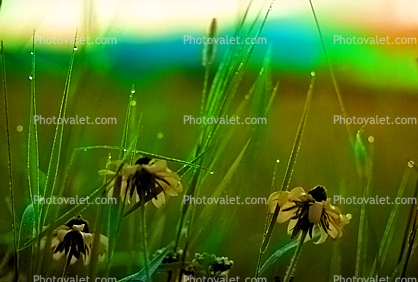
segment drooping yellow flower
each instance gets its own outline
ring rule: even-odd
[[[84,265],[89,265],[91,258],[91,253],[93,242],[94,234],[90,233],[88,222],[79,216],[72,219],[65,225],[63,225],[54,230],[51,243],[51,247],[53,254],[53,260],[58,261],[69,261],[69,265],[72,265],[81,260]],[[99,250],[99,262],[103,262],[106,257],[108,243],[108,239],[104,235],[100,235]],[[46,236],[41,243],[41,248],[45,248]]]
[[[325,187],[317,186],[306,193],[302,187],[297,187],[290,191],[280,191],[272,193],[268,200],[269,213],[273,213],[278,203],[280,210],[277,219],[277,223],[283,223],[289,221],[288,230],[289,235],[293,238],[299,235],[300,231],[307,231],[311,239],[314,230],[320,231],[320,238],[315,244],[320,244],[326,241],[327,237],[338,238],[342,236],[344,226],[350,222],[351,214],[343,215],[338,207],[331,205],[331,199],[327,197],[327,192]]]
[[[134,165],[125,165],[120,174],[122,177],[120,192],[120,198],[131,204],[131,198],[137,203],[142,201],[146,203],[151,200],[156,207],[159,208],[165,203],[167,196],[177,196],[182,190],[182,186],[179,175],[169,169],[165,160],[145,158],[139,158]],[[110,170],[103,170],[98,172],[103,175],[115,175],[116,173]],[[109,196],[113,195],[115,182],[114,180],[109,191]],[[145,197],[142,200],[141,197]]]

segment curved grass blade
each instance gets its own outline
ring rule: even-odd
[[[364,130],[364,126],[357,131],[356,135],[355,142],[353,146],[355,155],[358,173],[361,181],[361,185],[364,187],[363,192],[363,197],[368,198],[370,194],[370,189],[372,180],[373,160],[371,156],[373,155],[373,146],[371,146],[369,151],[365,146],[362,137]],[[359,228],[357,246],[356,254],[355,273],[356,277],[359,277],[365,273],[366,269],[367,254],[368,242],[368,236],[367,213],[366,203],[363,202],[360,213]]]
[[[307,94],[303,111],[302,115],[296,135],[292,150],[289,159],[285,174],[281,188],[281,190],[288,190],[290,182],[296,162],[298,154],[300,149],[305,126],[306,126],[307,119],[311,102],[313,89],[315,81],[315,73],[311,71],[311,80]],[[260,248],[259,261],[257,265],[259,265],[263,254],[267,248],[277,217],[281,208],[277,205],[273,215],[269,221],[268,228],[265,232],[263,240]],[[259,269],[256,269],[256,277],[258,277]],[[267,217],[271,217],[268,214]]]
[[[223,179],[214,192],[211,197],[214,198],[220,198],[226,191],[238,169],[241,162],[247,150],[252,138],[250,137],[244,146],[241,151],[228,170]],[[217,205],[206,205],[203,209],[199,217],[198,218],[197,222],[207,222],[211,219],[217,208]],[[192,231],[192,235],[190,241],[190,245],[194,244],[202,232],[206,225],[202,224],[197,225]]]
[[[332,65],[329,59],[328,53],[325,46],[322,33],[316,13],[313,5],[312,0],[309,0],[310,6],[315,22],[318,32],[323,50],[324,54],[328,67],[331,77],[332,82],[335,90],[341,111],[342,115],[346,120],[348,116],[344,105],[339,87],[336,78]],[[352,147],[354,147],[354,141],[351,134],[350,125],[347,123],[345,123],[346,128],[349,138]]]
[[[26,208],[23,214],[20,226],[19,235],[18,247],[21,248],[23,244],[33,238],[35,234],[36,219],[34,207],[31,203]],[[32,260],[33,262],[32,254],[34,248],[30,247],[18,253],[18,271],[20,275],[24,275],[26,277],[32,277]]]
[[[149,275],[152,275],[158,268],[161,264],[163,260],[168,252],[168,250],[172,247],[170,243],[170,246],[164,247],[163,249],[159,250],[159,254],[157,255],[149,262],[148,267],[149,271]],[[143,268],[142,270],[136,273],[126,277],[119,280],[117,281],[122,282],[129,282],[133,281],[138,282],[148,282],[147,277],[146,268]]]
[[[43,194],[45,198],[51,198],[54,192],[60,161],[61,152],[63,136],[64,128],[65,122],[57,124],[55,131],[47,173],[46,186]],[[73,68],[75,53],[77,49],[75,43],[73,49],[71,56],[69,65],[62,99],[59,112],[58,118],[64,119],[66,116],[69,92]],[[48,215],[49,205],[45,204],[42,209],[41,215],[41,219],[42,225],[45,225],[46,220]],[[76,43],[77,33],[75,37],[75,41]]]
[[[14,246],[14,260],[15,278],[17,279],[18,272],[17,271],[17,228],[17,224],[15,206],[14,190],[13,183],[13,177],[11,152],[11,148],[9,118],[9,109],[8,105],[9,105],[8,99],[6,79],[6,75],[5,60],[4,52],[3,41],[1,41],[1,52],[0,56],[1,62],[2,82],[2,86],[4,98],[5,120],[6,130],[7,146],[8,152],[7,156],[8,162],[8,183],[10,195],[11,204],[12,222],[12,227]]]
[[[33,199],[34,195],[40,195],[40,183],[39,160],[38,131],[37,124],[33,119],[37,115],[36,96],[36,89],[35,85],[36,77],[36,70],[35,37],[35,29],[33,35],[33,45],[31,54],[32,58],[32,67],[30,77],[31,88],[30,101],[30,117],[28,129],[28,150],[27,163],[28,173],[29,193],[33,207],[35,215],[35,219],[36,229],[39,234],[40,230],[39,211],[40,207],[39,203],[34,203]]]
[[[369,277],[374,277],[376,270],[379,274],[384,265],[391,243],[393,236],[394,229],[393,226],[394,221],[399,209],[400,203],[394,203],[388,220],[386,226],[380,245],[378,254],[374,261]],[[399,199],[402,197],[409,178],[410,172],[410,168],[411,167],[407,166],[401,181],[396,197]]]

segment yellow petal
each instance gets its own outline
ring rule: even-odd
[[[164,192],[163,194],[162,192],[157,195],[157,199],[153,198],[152,199],[153,204],[159,209],[160,208],[165,204],[165,199]]]
[[[320,202],[314,202],[313,204],[309,206],[308,214],[309,222],[314,224],[318,224],[320,222],[323,210],[323,208],[324,204]]]
[[[299,197],[304,195],[306,194],[304,189],[301,187],[294,187],[290,192],[288,196],[288,200],[290,201],[294,201],[298,199]]]

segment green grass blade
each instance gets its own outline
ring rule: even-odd
[[[7,90],[6,77],[5,59],[4,52],[3,41],[1,41],[1,52],[0,57],[1,61],[2,83],[2,87],[4,99],[5,119],[6,131],[7,145],[8,155],[7,153],[8,163],[8,183],[10,195],[11,203],[12,223],[12,227],[14,246],[14,258],[15,278],[17,279],[18,272],[17,271],[17,224],[15,206],[14,188],[13,183],[13,178],[11,144],[10,138],[9,109],[8,104],[9,106]]]
[[[310,106],[312,98],[312,94],[315,81],[315,74],[313,71],[311,74],[311,80],[307,94],[303,111],[302,115],[296,135],[292,150],[289,159],[285,174],[281,188],[281,190],[286,190],[288,189],[293,172],[294,168],[301,145],[303,135],[306,124]],[[266,232],[261,245],[259,258],[261,261],[262,255],[266,249],[268,245],[278,214],[281,208],[277,205],[274,213],[269,222],[267,231]],[[259,271],[257,268],[256,272],[256,276],[258,275]]]
[[[251,136],[241,151],[228,170],[223,179],[214,192],[211,197],[214,198],[218,198],[222,197],[227,190],[231,183],[234,176],[238,170],[240,164],[246,152],[251,141]],[[206,205],[203,209],[200,215],[196,221],[201,223],[210,221],[217,208],[217,205]],[[207,226],[204,224],[200,224],[193,228],[191,234],[190,245],[194,244],[199,237],[203,230]]]
[[[36,97],[36,89],[35,85],[36,77],[36,69],[35,38],[35,32],[34,30],[33,39],[33,46],[31,54],[32,56],[32,68],[30,76],[31,80],[30,109],[30,117],[28,129],[28,152],[27,163],[28,173],[29,193],[33,207],[35,215],[36,229],[38,233],[40,230],[39,213],[40,205],[33,202],[33,195],[40,195],[40,186],[39,163],[39,157],[38,134],[38,130],[36,122],[34,122],[34,118],[37,114]]]
[[[33,238],[35,234],[36,219],[34,207],[32,204],[28,205],[23,214],[20,226],[19,235],[18,247],[21,248],[23,244]],[[18,271],[20,275],[24,275],[26,277],[32,277],[32,266],[33,256],[32,258],[33,246],[18,253]]]
[[[298,240],[294,240],[283,247],[274,252],[265,262],[261,267],[259,273],[261,275],[262,275],[269,269],[274,265],[277,263],[277,262],[284,254],[292,249],[297,247],[299,243]]]
[[[312,0],[309,0],[310,6],[315,22],[317,28],[321,43],[325,58],[328,66],[329,72],[331,76],[331,80],[333,84],[337,97],[341,111],[342,115],[346,120],[348,116],[343,102],[341,93],[336,78],[332,65],[329,59],[328,53],[324,42],[322,33],[316,13],[313,5]],[[354,141],[351,134],[350,125],[347,123],[345,123],[346,128],[349,138],[351,145],[354,146]]]
[[[375,270],[379,274],[384,265],[391,243],[393,236],[394,229],[393,226],[394,221],[399,209],[400,204],[394,203],[388,220],[385,229],[382,239],[380,243],[379,252],[373,263],[372,269],[369,276],[372,277],[375,275]],[[400,199],[402,197],[409,178],[410,172],[410,167],[407,166],[401,181],[396,197]]]
[[[363,139],[364,126],[356,132],[355,142],[353,146],[355,155],[358,173],[361,181],[361,185],[364,187],[363,192],[363,197],[366,198],[370,196],[370,190],[372,179],[373,161],[371,156],[373,155],[373,146],[370,146],[370,152],[364,144]],[[355,274],[358,278],[365,273],[366,269],[368,242],[368,236],[367,213],[366,203],[363,202],[360,212],[359,228],[356,253]]]
[[[159,254],[152,259],[149,263],[148,266],[150,276],[151,275],[156,271],[161,264],[166,255],[171,247],[169,246],[159,250]],[[128,282],[132,281],[139,282],[148,282],[147,277],[146,268],[143,268],[142,270],[134,274],[128,276],[117,281],[122,282]]]
[[[45,198],[51,198],[54,193],[58,172],[60,162],[61,152],[63,137],[64,127],[65,123],[61,123],[56,125],[55,131],[47,173],[46,186],[43,194]],[[64,119],[66,116],[69,92],[73,68],[75,53],[77,49],[75,45],[74,46],[70,60],[62,99],[59,112],[58,118]],[[48,215],[49,205],[45,204],[42,210],[41,217],[42,225],[45,225],[46,219]]]

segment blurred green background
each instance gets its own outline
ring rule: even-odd
[[[67,116],[117,117],[117,125],[66,125],[61,166],[63,172],[74,148],[98,145],[119,145],[131,86],[135,83],[137,119],[142,113],[142,127],[138,144],[140,150],[189,161],[192,148],[197,140],[199,125],[183,124],[183,115],[198,117],[204,72],[201,62],[202,45],[183,44],[183,36],[190,34],[196,37],[206,35],[211,19],[219,14],[219,35],[231,35],[237,18],[247,5],[233,1],[202,3],[200,9],[186,1],[136,4],[129,0],[119,4],[103,1],[64,3],[43,2],[35,5],[26,1],[3,1],[0,13],[1,38],[4,42],[10,114],[13,171],[18,219],[28,203],[26,163],[30,97],[31,38],[34,27],[37,34],[72,37],[77,26],[79,36],[117,37],[117,44],[96,46],[79,45],[76,54]],[[291,184],[309,189],[319,184],[326,186],[330,195],[361,196],[363,192],[356,171],[355,162],[345,125],[333,124],[333,117],[341,113],[315,24],[307,2],[294,4],[277,2],[261,36],[267,38],[269,46],[257,44],[233,104],[235,108],[245,97],[256,78],[267,50],[271,48],[271,78],[281,82],[271,111],[241,164],[228,193],[232,197],[268,197],[275,163],[279,159],[276,190],[280,187],[302,112],[311,72],[315,71],[317,78],[301,150]],[[417,96],[418,82],[416,45],[333,45],[333,35],[410,37],[416,34],[416,22],[409,17],[418,6],[407,1],[397,1],[390,10],[385,5],[391,1],[351,4],[345,1],[329,6],[317,2],[317,13],[324,39],[348,115],[359,117],[417,117],[418,101]],[[196,252],[207,252],[230,257],[235,263],[230,276],[253,277],[265,221],[266,209],[265,205],[220,205],[214,220],[205,223],[208,227],[190,250],[190,258]],[[416,125],[367,125],[364,137],[374,136],[372,195],[395,197],[408,159],[418,160],[418,137]],[[321,245],[306,244],[296,270],[296,281],[330,281],[332,274],[353,277],[358,232],[360,205],[339,205],[343,212],[353,214],[352,222],[346,227],[343,238],[337,242],[330,240]],[[68,44],[63,46],[37,45],[36,86],[38,113],[44,117],[57,116],[72,47]],[[109,150],[83,152],[77,156],[72,173],[71,190],[65,194],[85,196],[102,182],[96,171],[104,168]],[[162,210],[148,206],[149,239],[151,253],[175,239],[181,196],[171,199]],[[113,274],[117,277],[138,271],[142,263],[128,246],[140,248],[139,219],[133,219],[123,225]],[[4,115],[4,105],[1,101],[0,189],[3,201],[0,207],[0,250],[2,257],[10,244],[11,217],[8,207],[8,178]],[[231,165],[249,136],[249,126],[239,125],[231,139],[225,154],[214,169],[216,173],[203,184],[202,194],[209,196]],[[389,205],[369,206],[369,264],[373,262],[391,209]],[[398,258],[403,237],[409,206],[401,206],[396,222],[395,237],[388,257],[387,272],[389,276]],[[39,125],[40,167],[46,173],[55,128],[51,125]],[[277,226],[264,259],[291,240],[285,234],[287,224]],[[283,276],[292,256],[289,251],[266,276],[271,282],[273,275]],[[404,195],[412,198],[417,176],[412,170]],[[329,273],[334,256],[340,251],[341,269],[340,273]],[[218,49],[211,77],[228,46],[222,44]],[[256,1],[251,10],[251,18],[267,6],[261,1]],[[95,209],[91,208],[82,215],[94,225]],[[410,267],[407,277],[417,277],[418,271]],[[352,138],[361,126],[351,125]],[[410,266],[417,265],[418,258],[413,254]],[[185,187],[190,180],[186,174],[182,181]],[[172,170],[180,168],[179,164],[171,163]],[[21,133],[15,129],[20,125],[24,126]],[[254,112],[247,110],[247,116],[252,117]],[[136,18],[134,11],[145,16]],[[182,8],[188,14],[178,15]]]

